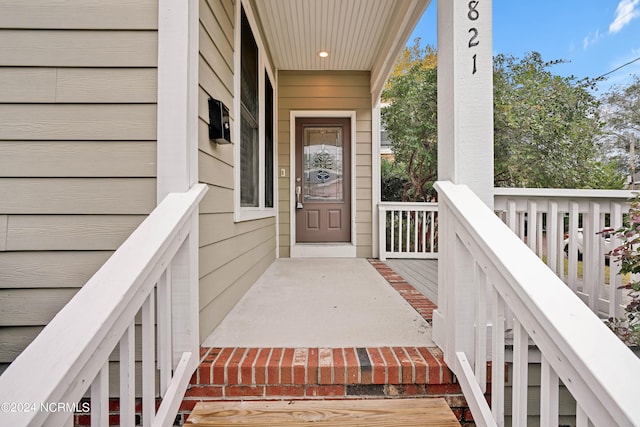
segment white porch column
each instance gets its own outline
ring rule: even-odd
[[[438,179],[469,186],[489,207],[493,207],[493,87],[492,46],[492,0],[439,0],[437,21],[438,31]]]
[[[197,170],[198,162],[198,41],[199,9],[197,0],[180,1],[170,0],[159,0],[158,46],[157,153],[157,200],[158,204],[169,192],[184,192],[197,182],[198,176]]]
[[[185,192],[198,182],[198,113],[199,7],[198,0],[159,0],[158,35],[157,163],[157,202],[160,203],[170,192]],[[192,352],[188,369],[196,369],[199,357],[198,246],[199,209],[195,209],[190,220],[189,235],[178,252],[168,272],[169,294],[170,298],[173,354],[172,366],[174,370],[184,352]]]
[[[493,78],[492,55],[492,0],[438,0],[437,24],[438,28],[438,179],[466,185],[485,203],[493,210]],[[455,241],[452,223],[447,217],[447,209],[442,209],[439,221],[439,248],[438,309],[434,312],[433,325],[433,339],[444,351],[446,360],[454,370],[455,351],[459,350],[460,338],[455,336],[455,323],[473,319],[474,312],[457,310],[459,302],[454,299],[461,292],[456,290],[456,284],[473,283],[473,265],[464,265],[464,260],[468,259],[464,246]]]

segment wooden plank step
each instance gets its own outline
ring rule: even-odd
[[[386,399],[364,400],[315,400],[293,401],[251,401],[235,402],[231,401],[201,402],[197,404],[185,424],[185,426],[307,426],[311,424],[315,426],[379,426],[428,427],[435,426],[444,427],[460,425],[444,398],[426,398],[424,399]]]

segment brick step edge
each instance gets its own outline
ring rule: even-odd
[[[420,292],[412,285],[407,282],[403,277],[396,272],[384,262],[376,259],[368,259],[369,262],[384,279],[428,322],[432,324],[433,311],[437,309],[437,305]]]
[[[202,348],[200,365],[189,383],[203,385],[251,385],[255,384],[290,385],[318,384],[323,385],[375,384],[447,384],[453,382],[453,375],[444,362],[441,350],[436,347],[377,347],[355,348]]]

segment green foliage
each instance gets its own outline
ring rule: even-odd
[[[382,159],[381,166],[381,201],[402,201],[405,188],[408,182],[408,177],[406,171],[406,166],[400,162],[396,161],[390,161],[386,159]]]
[[[505,55],[497,55],[494,59],[494,125],[495,147],[495,180],[497,186],[559,188],[594,188],[599,184],[593,180],[593,171],[599,168],[597,164],[598,152],[596,142],[601,130],[598,112],[598,101],[589,91],[593,82],[553,74],[549,69],[562,61],[544,62],[539,53],[533,52],[520,59]],[[600,167],[599,175],[611,170]],[[598,181],[610,181],[601,177]]]
[[[391,104],[382,109],[381,115],[384,128],[386,129],[388,138],[392,141],[395,160],[406,166],[408,181],[405,187],[404,201],[431,201],[435,194],[432,185],[437,176],[437,72],[435,68],[425,67],[421,62],[410,68],[407,72],[391,78],[388,87],[382,92],[382,98]]]
[[[610,318],[607,322],[608,326],[628,345],[640,345],[640,281],[634,275],[640,273],[640,198],[637,194],[631,203],[631,207],[624,226],[615,231],[616,236],[621,242],[620,246],[612,250],[610,256],[612,260],[620,265],[620,275],[631,274],[631,280],[620,288],[626,289],[631,298],[629,303],[625,306],[625,314],[623,318]]]
[[[615,161],[610,161],[606,163],[600,162],[594,162],[590,175],[589,181],[592,188],[603,189],[623,189],[626,181],[625,175],[621,173]]]
[[[614,86],[602,99],[602,105],[601,112],[606,121],[605,130],[604,146],[608,158],[617,162],[619,170],[626,174],[630,173],[630,143],[635,142],[635,153],[634,164],[638,166],[638,156],[640,156],[640,149],[638,142],[640,142],[640,76],[634,76],[631,83],[626,86]]]
[[[601,135],[602,125],[600,121],[598,100],[590,92],[594,82],[554,75],[549,69],[562,61],[544,62],[539,53],[533,52],[520,59],[505,55],[497,55],[494,59],[494,121],[495,185],[512,187],[579,188],[623,188],[624,178],[610,161],[600,162],[597,140]],[[382,122],[397,160],[406,166],[408,181],[405,187],[404,201],[431,200],[435,197],[432,185],[437,176],[437,70],[425,61],[416,61],[416,54],[434,57],[432,49],[417,51],[415,46],[400,60],[402,71],[392,76],[381,97],[390,104],[381,111]]]

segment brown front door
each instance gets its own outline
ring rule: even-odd
[[[351,242],[351,139],[350,118],[296,118],[296,177],[295,181],[296,241],[300,243]]]

